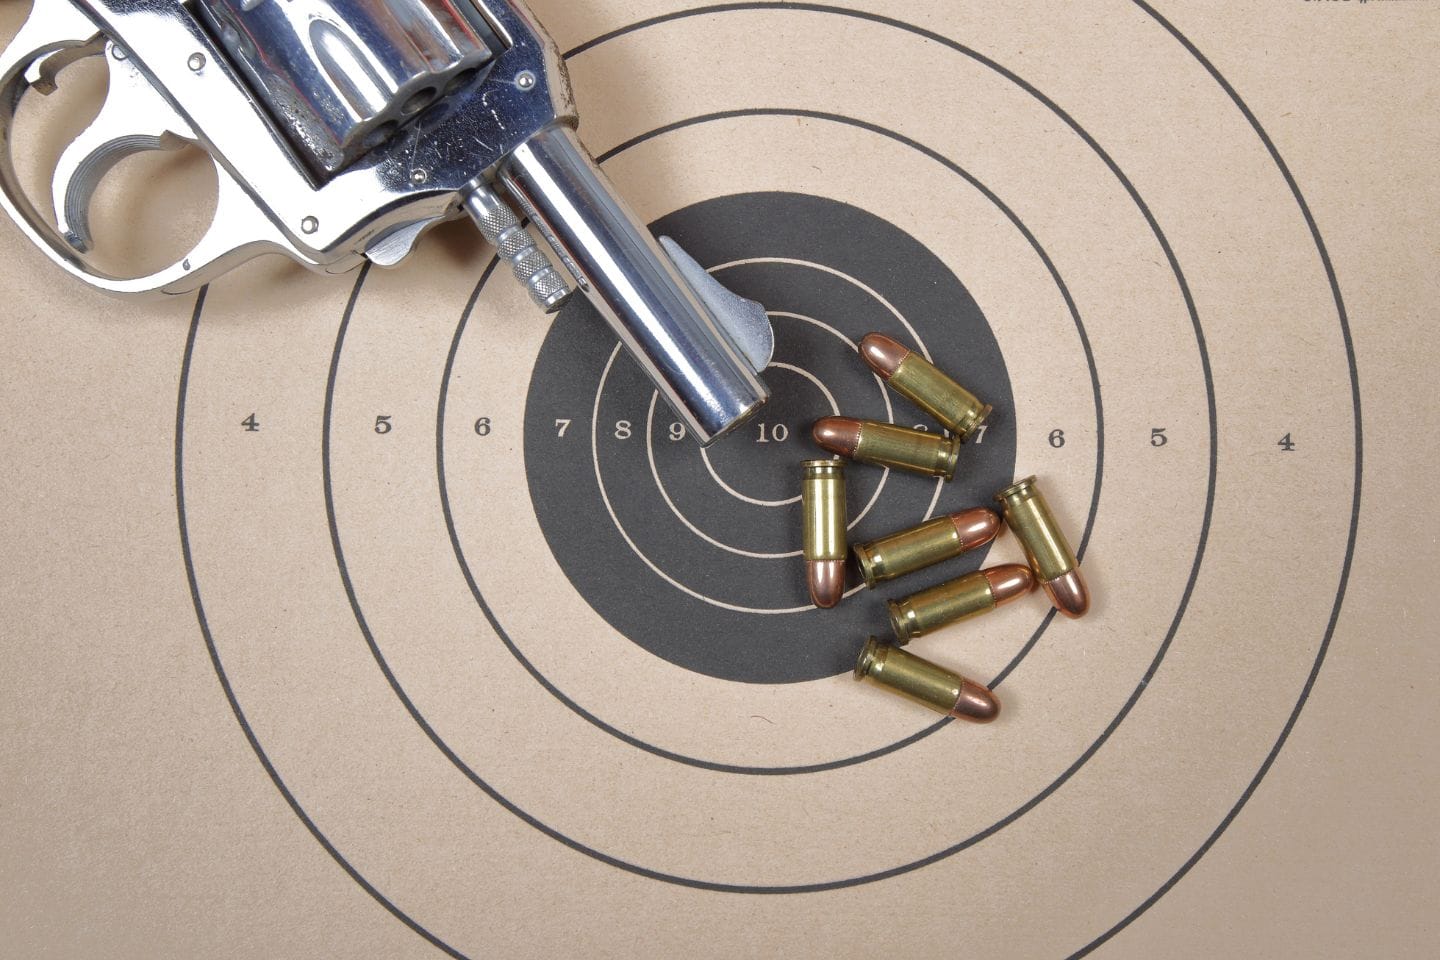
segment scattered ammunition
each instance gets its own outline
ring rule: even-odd
[[[846,494],[843,462],[825,459],[804,461],[802,465],[804,472],[802,484],[803,544],[808,590],[816,607],[829,608],[838,604],[844,592],[847,522]]]
[[[1064,534],[1060,529],[1036,483],[1036,478],[1032,476],[1016,483],[997,494],[995,499],[1003,504],[1005,520],[1021,544],[1032,568],[1053,605],[1067,617],[1078,618],[1088,610],[1090,600],[1088,590],[1077,561]]]
[[[999,714],[1000,706],[993,694],[983,686],[947,669],[893,646],[885,644],[871,636],[859,656],[854,672],[856,681],[865,679],[953,717],[983,723],[993,721]]]
[[[955,557],[989,543],[1000,530],[1000,518],[990,510],[977,508],[936,518],[909,529],[856,546],[854,550],[867,586],[872,588],[877,584]]]
[[[1034,588],[1034,578],[1029,568],[1019,564],[1008,564],[974,572],[897,601],[887,603],[892,627],[899,646],[960,620],[988,612],[1027,594]]]
[[[815,423],[812,433],[816,443],[828,451],[857,460],[943,478],[946,482],[953,478],[961,442],[959,435],[949,437],[881,422],[832,416],[823,418]]]
[[[860,354],[867,364],[893,388],[962,439],[970,436],[991,413],[992,407],[984,403],[918,353],[882,334],[872,333],[861,339]]]

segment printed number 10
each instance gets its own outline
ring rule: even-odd
[[[757,443],[784,442],[788,440],[790,434],[788,428],[783,424],[777,424],[770,426],[760,422]]]

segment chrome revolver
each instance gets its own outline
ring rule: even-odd
[[[554,44],[519,0],[35,0],[32,13],[0,58],[0,202],[26,235],[62,268],[96,287],[119,294],[184,294],[259,254],[280,252],[313,269],[338,274],[363,263],[396,266],[428,228],[467,213],[511,267],[539,308],[552,313],[577,289],[593,304],[697,438],[706,444],[747,418],[770,394],[758,374],[770,361],[774,336],[763,307],[727,291],[667,237],[657,241],[622,200],[576,136],[577,116],[567,74]],[[118,161],[139,151],[199,145],[215,164],[218,188],[214,220],[183,259],[147,277],[116,277],[91,266],[87,208],[98,183]],[[53,176],[53,223],[21,189],[14,168],[12,128],[17,105],[27,92],[51,93],[66,65],[89,56],[106,58],[109,92],[96,120],[63,151]],[[520,217],[531,220],[543,240],[535,242]]]

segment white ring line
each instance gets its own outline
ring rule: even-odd
[[[709,272],[713,274],[723,270],[746,265],[771,263],[807,267],[836,277],[851,284],[876,300],[894,316],[908,332],[924,358],[928,361],[932,358],[922,338],[901,312],[880,293],[861,281],[841,271],[823,264],[792,258],[760,257],[732,261],[710,268]],[[933,516],[945,481],[937,478],[935,490],[922,522],[927,521]],[[882,392],[886,394],[887,411],[893,424],[894,415],[888,401],[888,390],[882,386]],[[858,350],[858,346],[851,343],[852,348]]]
[[[857,344],[832,326],[812,317],[785,311],[769,311],[770,317],[781,317],[803,321],[814,325],[841,340],[852,352],[859,353]],[[880,481],[866,506],[847,525],[847,530],[852,529],[861,522],[878,501],[881,491],[890,478],[891,468],[882,466],[883,473]],[[895,415],[889,391],[882,379],[872,372],[872,376],[885,407],[887,420],[891,423],[895,423]],[[937,481],[936,491],[922,521],[928,520],[938,501],[941,484]]]
[[[760,257],[732,261],[709,268],[712,274],[726,269],[753,264],[781,264],[808,267],[839,278],[853,285],[882,304],[905,327],[919,347],[926,360],[932,359],[917,331],[913,328],[900,311],[881,294],[861,281],[841,271],[826,265],[804,260],[791,258]]]
[[[599,466],[598,449],[598,419],[601,396],[609,374],[623,346],[617,343],[605,367],[597,387],[592,412],[592,464],[603,501],[615,527],[632,551],[660,578],[684,593],[704,603],[736,612],[769,615],[799,613],[814,609],[813,605],[782,609],[762,609],[727,603],[701,594],[678,581],[661,569],[640,550],[621,523],[610,501]]]
[[[831,325],[817,319],[801,314],[783,311],[769,311],[770,316],[799,320],[813,325],[841,340],[858,357],[859,352],[858,345]],[[882,466],[883,473],[880,482],[870,500],[858,515],[847,524],[847,530],[852,529],[866,516],[877,502],[881,491],[890,478],[891,468]],[[892,423],[896,421],[889,390],[879,375],[872,372],[872,376],[885,407],[887,420]],[[938,482],[936,493],[924,519],[928,520],[938,498],[940,488]],[[834,407],[838,416],[838,407]],[[888,309],[895,309],[887,304]]]
[[[618,343],[603,371],[598,385],[592,410],[592,464],[603,501],[615,527],[632,551],[660,577],[682,591],[706,603],[730,610],[763,614],[791,613],[814,609],[813,605],[783,609],[764,609],[743,607],[705,596],[680,583],[662,570],[641,551],[620,522],[609,499],[600,470],[598,454],[598,412],[603,389],[621,347]],[[753,264],[774,263],[808,267],[844,280],[880,302],[908,331],[924,357],[929,360],[931,356],[923,340],[900,311],[877,291],[850,275],[825,265],[793,258],[749,258],[718,265],[709,269],[712,274],[729,268]],[[746,552],[720,544],[698,530],[676,510],[659,480],[653,460],[652,425],[656,396],[653,396],[646,434],[651,470],[667,503],[682,523],[709,542],[742,555]],[[771,316],[789,316],[831,330],[858,353],[858,346],[826,324],[809,317],[776,311]],[[888,466],[868,506],[846,528],[852,528],[870,511],[889,475]],[[929,520],[938,504],[944,481],[937,478],[934,494],[921,522]],[[887,391],[882,382],[881,391],[890,421],[894,423],[894,414]],[[843,594],[849,596],[864,588],[863,584]]]
[[[665,501],[678,520],[700,538],[722,549],[739,555],[765,559],[801,556],[803,550],[780,554],[751,552],[725,544],[711,537],[699,529],[680,511],[670,498],[658,471],[653,452],[653,425],[647,422],[646,441],[652,475]],[[852,351],[858,353],[856,344],[831,325],[807,316],[783,311],[773,311],[768,315],[807,322],[836,337]],[[702,456],[712,476],[720,486],[738,498],[761,506],[793,504],[801,499],[797,496],[786,501],[759,501],[738,493],[719,478],[708,459],[706,448],[701,447]],[[876,504],[890,476],[890,468],[882,466],[882,476],[865,507],[847,523],[847,531],[858,525]],[[775,363],[771,366],[785,367],[810,379],[824,392],[838,416],[838,405],[830,391],[812,373],[788,364]],[[886,409],[888,420],[893,423],[895,418],[888,390],[879,376],[872,374]],[[930,519],[939,497],[941,486],[938,480],[936,489],[922,522]],[[650,413],[652,419],[655,406],[655,398],[653,395]]]
[[[766,507],[787,506],[800,502],[800,495],[782,500],[763,500],[751,497],[734,489],[719,476],[708,455],[708,447],[701,447],[701,457],[713,480],[723,489],[737,499],[754,505]],[[770,367],[785,369],[804,377],[814,384],[825,396],[834,415],[838,416],[840,412],[836,400],[831,392],[816,375],[802,368],[787,363],[771,362]],[[650,461],[658,483],[659,479],[652,456]],[[652,413],[655,406],[652,400]]]
[[[755,559],[782,559],[800,556],[803,552],[799,550],[783,553],[769,553],[749,551],[723,543],[704,532],[692,523],[675,505],[659,475],[655,459],[653,443],[649,439],[653,434],[654,415],[658,405],[658,390],[652,393],[646,422],[647,440],[647,454],[652,476],[663,499],[671,511],[692,533],[714,546],[731,553]]]
[[[735,261],[715,267],[712,272],[735,266],[768,262],[807,266],[831,274],[851,283],[877,300],[897,318],[910,334],[925,358],[932,359],[923,340],[900,312],[882,296],[859,280],[833,268],[811,262],[781,258],[755,258],[748,260]],[[811,323],[833,333],[858,354],[858,346],[829,325],[808,316],[774,310],[770,315],[787,317]],[[920,522],[926,522],[933,516],[943,489],[944,481],[937,478],[932,499]],[[880,389],[889,421],[895,423],[895,416],[888,389],[878,375],[873,375]],[[849,526],[852,527],[869,512],[875,501],[873,496],[871,502]],[[886,475],[882,480],[882,485],[888,478],[890,468],[885,467]]]

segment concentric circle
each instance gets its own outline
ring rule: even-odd
[[[182,375],[176,462],[183,547],[201,625],[236,715],[286,799],[336,859],[385,906],[451,955],[484,951],[495,939],[419,893],[412,865],[374,844],[366,819],[396,809],[411,818],[386,821],[443,862],[486,863],[485,877],[441,866],[453,888],[540,884],[552,868],[572,881],[553,907],[563,928],[645,890],[695,917],[704,890],[797,894],[869,883],[867,900],[903,900],[937,934],[963,919],[978,950],[1015,923],[943,881],[951,870],[996,870],[1028,889],[1026,921],[1086,953],[1154,902],[1214,842],[1272,761],[1313,683],[1343,592],[1355,519],[1310,503],[1233,506],[1302,473],[1313,490],[1344,490],[1351,466],[1310,455],[1322,430],[1355,416],[1354,497],[1359,498],[1359,394],[1254,404],[1254,359],[1265,347],[1229,335],[1254,303],[1318,315],[1317,299],[1339,293],[1303,199],[1299,222],[1276,201],[1301,195],[1248,110],[1239,125],[1261,136],[1242,200],[1208,189],[1217,222],[1243,214],[1252,231],[1233,240],[1238,270],[1180,269],[1190,250],[1214,249],[1208,226],[1176,216],[1204,176],[1161,178],[1138,150],[1167,155],[1168,144],[1125,135],[1131,113],[1087,114],[1083,126],[1032,82],[944,36],[869,13],[772,2],[687,11],[638,24],[582,48],[576,88],[595,88],[585,70],[634,68],[630,39],[664,51],[680,30],[786,69],[793,109],[727,104],[752,88],[721,66],[701,79],[675,71],[675,101],[658,102],[646,122],[662,136],[602,125],[587,136],[620,146],[606,168],[657,217],[718,201],[720,154],[694,149],[721,134],[733,157],[784,156],[784,164],[745,166],[743,179],[765,193],[830,198],[884,219],[961,278],[994,334],[1016,395],[1012,424],[1017,472],[1040,471],[1068,528],[1081,532],[1098,605],[1090,620],[1033,634],[1016,673],[1016,614],[1006,610],[929,655],[991,668],[1005,683],[1006,719],[992,728],[926,737],[913,712],[831,676],[737,680],[678,663],[617,629],[584,596],[539,515],[530,416],[550,339],[520,325],[521,297],[494,284],[470,291],[473,258],[432,262],[420,272],[362,276],[334,342],[296,324],[223,324],[265,307],[219,290],[198,307]],[[676,515],[721,542],[764,548],[705,512],[711,500],[764,512],[794,509],[728,495],[700,456],[686,463],[644,386],[627,396],[615,379],[589,425],[631,420],[636,484],[679,531],[705,545]],[[884,90],[802,82],[863,33],[873,56],[904,60],[910,77],[964,82],[974,104],[1008,119],[968,149],[949,116],[881,124]],[[1242,548],[1252,571],[1288,562],[1284,521],[1302,511],[1313,558],[1343,551],[1340,586],[1327,624],[1314,601],[1321,570],[1291,573],[1292,595],[1246,608],[1245,646],[1225,642],[1235,600],[1217,575]],[[1192,856],[1185,829],[1147,833],[1135,779],[1170,784],[1222,821]],[[1045,904],[1081,884],[1104,883],[1142,905],[1100,935]],[[240,448],[213,413],[248,403],[251,391],[311,398],[262,416],[263,431]],[[1340,335],[1306,340],[1308,379],[1355,380],[1342,306]],[[1001,170],[986,158],[1034,155],[1002,137],[1037,134],[1070,172],[1062,198],[1021,161]],[[860,836],[881,809],[922,812],[924,828],[887,837],[886,849],[833,844],[834,836]],[[315,543],[339,560],[340,597],[326,565],[263,564],[263,545],[278,538]],[[1249,715],[1213,716],[1192,678],[1222,673],[1251,695]],[[906,166],[906,176],[866,181],[825,167],[825,152],[806,146],[817,134],[881,170]],[[422,326],[397,341],[393,319],[421,305],[466,315],[464,336]],[[1095,856],[1066,824],[1121,819],[1135,841]],[[1240,100],[1186,41],[1141,3],[1170,70],[1177,38],[1236,106]],[[1043,59],[1044,87],[1068,97],[1063,69],[1104,60],[1101,49]],[[1234,126],[1215,110],[1175,146],[1200,156]],[[996,44],[984,29],[1010,29],[1038,51],[1047,31],[1077,37],[1051,21],[980,25],[974,44]],[[908,151],[986,198],[995,221],[903,157]],[[435,383],[443,382],[440,473],[425,468]],[[1163,515],[1124,509],[1137,483],[1165,489]],[[1183,761],[1162,748],[1168,718],[1180,717],[1192,745]],[[314,437],[292,427],[323,423],[323,504],[316,505]],[[1293,269],[1297,237],[1321,250],[1311,277]],[[1050,853],[1039,876],[1009,853],[1039,843]],[[449,565],[475,545],[487,554],[460,584]],[[337,598],[354,616],[364,643],[335,631]],[[841,764],[813,760],[870,738],[871,747]],[[1085,313],[1078,343],[1054,321]],[[562,357],[572,374],[611,355]],[[1087,515],[1075,478],[1098,479]],[[1292,254],[1290,271],[1266,268],[1272,249]],[[844,94],[854,117],[827,109],[827,96]],[[690,171],[669,182],[644,177],[653,169]],[[784,361],[825,381],[808,356]],[[753,248],[703,261],[763,259]],[[684,500],[691,476],[713,494]],[[1089,413],[1105,382],[1109,414]],[[1151,78],[1147,93],[1159,105],[1169,91]],[[807,938],[844,935],[842,919]],[[262,611],[290,611],[279,632]],[[606,405],[638,404],[638,421]],[[749,266],[723,271],[738,289]],[[1303,683],[1296,705],[1275,694]],[[735,776],[784,769],[803,776]]]
[[[675,236],[704,264],[737,264],[720,271],[733,290],[777,310],[775,365],[767,374],[776,398],[745,429],[702,451],[671,413],[654,418],[655,393],[587,303],[575,303],[556,319],[535,363],[525,413],[526,472],[533,506],[551,552],[579,596],[622,636],[675,665],[718,678],[748,683],[797,683],[850,672],[856,640],[874,618],[874,603],[861,596],[833,611],[815,610],[808,601],[798,558],[798,462],[816,454],[808,435],[810,423],[838,408],[847,415],[915,424],[926,418],[904,401],[893,402],[856,355],[854,344],[867,332],[879,329],[923,346],[940,362],[967,371],[975,388],[1004,409],[1014,408],[1001,352],[972,297],[942,263],[890,224],[851,206],[810,196],[771,193],[720,197],[672,214],[653,226],[658,234]],[[951,484],[861,467],[849,470],[850,535],[858,541],[982,501],[1014,474],[1014,431],[1002,419],[967,459],[965,476]],[[906,285],[890,282],[892,263],[905,263]],[[576,440],[583,433],[590,435],[591,457]],[[464,549],[461,561],[492,552]],[[763,238],[764,260],[754,256],[756,238]]]

